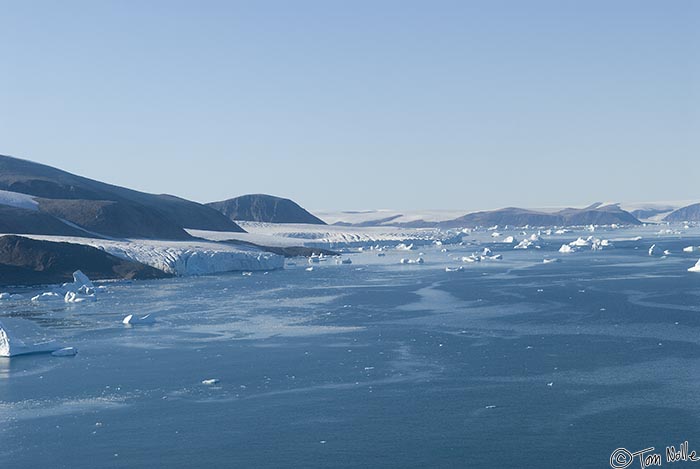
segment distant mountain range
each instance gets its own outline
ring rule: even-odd
[[[696,222],[700,221],[700,203],[696,203],[676,210],[671,213],[664,218],[665,221],[674,222],[678,222],[691,221]]]
[[[183,229],[188,228],[205,230],[243,232],[242,228],[216,210],[206,206],[170,195],[154,195],[123,188],[82,177],[48,166],[7,156],[0,155],[0,190],[29,195],[38,203],[34,208],[0,205],[0,232],[85,236],[98,236],[173,239],[188,239],[192,237]]]
[[[233,221],[250,221],[276,223],[293,223],[326,225],[326,223],[291,200],[264,194],[250,194],[222,201],[208,203],[207,205],[217,210]]]
[[[544,212],[512,207],[496,210],[471,213],[453,220],[437,223],[442,227],[466,227],[504,225],[521,227],[522,226],[565,226],[600,225],[640,225],[641,223],[635,216],[616,205],[604,205],[597,203],[582,209],[568,208],[554,212]]]

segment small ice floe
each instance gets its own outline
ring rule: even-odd
[[[460,267],[446,267],[445,270],[447,272],[460,272],[464,271],[464,267],[462,266],[458,266]]]
[[[555,382],[550,382],[548,383],[547,384],[548,387],[553,387],[554,383]]]
[[[508,236],[499,241],[505,244],[514,244],[516,241],[514,237],[512,236]]]
[[[570,230],[566,229],[559,229],[555,231],[555,234],[562,235],[560,234],[565,234],[570,232]]]
[[[668,256],[671,255],[671,251],[669,250],[664,250],[663,253],[664,256]]]
[[[487,247],[486,247],[482,250],[481,255],[482,256],[491,256],[492,254],[492,250]]]
[[[155,323],[156,321],[154,316],[150,314],[143,316],[139,317],[132,314],[125,317],[122,321],[123,324],[128,325],[150,325]]]
[[[544,259],[543,260],[544,265],[545,264],[561,262],[560,261],[558,258],[546,258]]]
[[[567,244],[564,244],[560,247],[559,252],[562,253],[571,253],[576,252],[577,249]]]
[[[514,245],[514,249],[521,249],[525,250],[529,248],[533,243],[533,242],[528,239],[524,239],[521,241],[515,247]]]
[[[502,260],[502,256],[501,254],[497,254],[492,256],[487,257],[487,259],[492,260]]]
[[[409,244],[407,245],[403,243],[399,243],[395,248],[397,250],[401,250],[405,251],[412,250],[413,248],[413,244]]]
[[[688,271],[691,272],[700,272],[700,260],[698,260],[698,261],[695,265],[695,266],[689,268]]]
[[[9,300],[11,298],[11,294],[10,293],[6,293],[2,292],[4,293],[0,293],[0,300]]]
[[[315,269],[311,266],[312,267],[307,267],[305,270],[305,271],[310,272],[314,270]]]
[[[489,405],[485,406],[485,409],[494,409],[498,406],[494,405]]]
[[[482,257],[471,254],[473,255],[469,256],[465,256],[461,258],[462,262],[469,263],[480,262]]]
[[[64,297],[64,303],[80,303],[92,301],[96,301],[96,297],[93,292],[93,294],[86,294],[72,291],[68,291]]]
[[[201,382],[204,385],[215,385],[220,383],[220,380],[216,378],[212,378],[210,379],[206,379]]]
[[[252,272],[248,271],[244,271],[243,273],[242,271],[242,276],[252,276]]]
[[[497,237],[500,237],[501,235],[501,233],[495,232],[494,232],[490,235],[495,238]]]
[[[683,247],[683,252],[693,253],[696,249],[696,247],[694,246],[688,246],[684,248]]]
[[[78,352],[77,348],[71,347],[65,347],[59,349],[52,352],[51,353],[52,356],[61,357],[75,356]]]
[[[590,242],[592,239],[592,237],[587,238],[589,239],[584,239],[580,237],[578,239],[568,244],[571,246],[576,247],[584,247],[589,246]]]
[[[649,248],[648,253],[649,256],[655,255],[654,254],[656,248],[656,244],[654,244]]]
[[[424,260],[422,257],[418,257],[418,258],[414,260],[412,259],[402,258],[400,261],[401,264],[424,264],[425,261]]]
[[[63,296],[58,294],[59,293],[51,292],[46,292],[35,296],[31,298],[31,301],[36,302],[46,302],[59,300],[63,300]]]

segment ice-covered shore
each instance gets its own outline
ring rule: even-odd
[[[234,271],[264,271],[284,268],[284,257],[254,247],[234,246],[221,243],[194,240],[186,241],[148,240],[143,239],[121,240],[107,240],[87,238],[31,235],[23,235],[31,238],[87,245],[97,248],[118,257],[139,262],[178,276],[202,275]]]

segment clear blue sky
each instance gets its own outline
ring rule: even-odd
[[[171,193],[203,202],[259,191],[289,197],[312,209],[399,208],[464,208],[582,204],[599,200],[644,201],[700,198],[700,1],[621,0],[345,1],[102,1],[0,1],[0,152],[54,165],[82,175],[146,191]]]

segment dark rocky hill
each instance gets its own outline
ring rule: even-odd
[[[67,220],[88,230],[109,236],[170,239],[190,239],[184,228],[218,231],[230,231],[239,232],[244,231],[231,220],[212,208],[170,195],[157,195],[140,192],[78,176],[52,167],[12,157],[0,155],[0,189],[36,196],[40,211],[48,215]]]
[[[150,279],[170,277],[170,275],[152,267],[135,262],[118,258],[94,247],[69,243],[34,240],[23,236],[0,236],[0,285],[31,285],[61,283],[71,281],[73,271],[82,270],[90,279]]]
[[[668,215],[663,219],[666,221],[673,222],[696,221],[700,221],[700,203],[698,203],[677,209]]]
[[[291,200],[264,194],[250,194],[218,202],[213,202],[206,204],[219,211],[231,220],[253,221],[275,223],[326,224],[322,220],[313,215]]]
[[[490,211],[475,212],[456,219],[440,223],[439,226],[450,227],[491,226],[497,225],[502,226],[508,225],[517,227],[528,226],[576,226],[593,224],[602,225],[618,224],[623,225],[638,225],[642,223],[631,214],[621,209],[616,205],[599,206],[599,203],[582,209],[569,208],[554,212],[542,212],[512,207]]]

